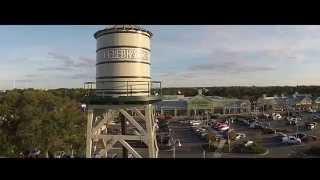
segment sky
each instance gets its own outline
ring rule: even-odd
[[[278,26],[228,25],[224,26],[216,25],[201,26],[197,25],[143,25],[143,27],[151,31],[153,35],[151,42],[151,70],[152,80],[161,81],[164,87],[239,86],[273,86],[320,85],[319,71],[320,67],[320,26]],[[95,81],[95,59],[96,41],[92,35],[107,26],[73,26],[69,25],[63,26],[0,26],[0,89],[25,88],[74,88],[83,87],[83,83],[87,81]]]

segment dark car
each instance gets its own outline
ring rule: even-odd
[[[303,133],[300,133],[296,134],[296,138],[297,137],[301,139],[305,138],[306,136],[307,138],[307,134]]]
[[[287,123],[287,125],[295,125],[293,126],[297,125],[297,122],[299,121],[293,120],[288,120]]]
[[[271,128],[263,128],[263,131],[261,131],[265,134],[275,134],[276,132],[277,131]]]
[[[264,129],[266,127],[260,123],[256,123],[254,127],[256,129]]]
[[[277,132],[275,136],[274,137],[275,140],[278,141],[282,141],[283,136],[284,137],[287,137],[288,135],[281,132]]]

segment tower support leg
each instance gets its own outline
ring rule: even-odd
[[[86,152],[86,157],[91,158],[93,145],[97,146],[97,151],[101,157],[107,157],[108,151],[115,150],[116,153],[118,148],[113,148],[113,146],[120,143],[122,151],[122,158],[128,158],[128,151],[135,157],[138,158],[144,157],[151,158],[158,158],[158,149],[156,137],[156,133],[155,110],[152,104],[146,105],[93,105],[89,106],[87,114],[87,129]],[[139,147],[134,147],[128,143],[133,141],[146,143],[147,148],[147,152],[140,151]],[[104,118],[101,118],[99,122],[93,122],[93,118],[101,113],[102,109]],[[120,120],[119,124],[114,124],[116,119]],[[143,156],[139,154],[143,152]],[[100,143],[104,146],[99,146]],[[125,123],[129,121],[129,124]]]
[[[93,115],[93,110],[89,109],[87,113],[87,126],[86,143],[86,158],[91,158],[92,146],[92,131]]]

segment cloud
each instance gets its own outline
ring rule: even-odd
[[[17,83],[26,83],[33,82],[33,80],[27,79],[19,79],[14,81]]]
[[[38,77],[40,75],[36,74],[28,74],[26,75],[25,76],[25,77],[30,78]]]
[[[77,67],[95,67],[96,61],[95,59],[91,58],[83,57],[79,57],[77,62],[75,62],[74,66]]]
[[[43,68],[38,68],[39,71],[69,71],[73,69],[69,67],[41,67]]]
[[[51,58],[61,60],[70,60],[72,59],[68,56],[61,54],[60,54],[56,52],[48,52],[48,54]]]
[[[237,63],[225,62],[226,63],[216,64],[212,63],[210,64],[206,64],[196,65],[189,67],[189,70],[196,71],[216,71],[226,73],[239,73],[252,72],[271,71],[276,69],[272,67],[257,66],[251,65],[242,65]]]
[[[79,74],[74,74],[69,77],[72,79],[95,79],[95,75],[94,74],[84,73],[77,73]]]
[[[195,71],[211,71],[217,73],[244,73],[255,72],[268,71],[275,70],[275,68],[269,65],[268,65],[261,63],[257,63],[258,58],[254,59],[256,60],[251,60],[253,59],[252,55],[255,55],[247,52],[237,51],[230,51],[222,49],[213,51],[207,58],[209,58],[208,59],[206,63],[199,63],[189,66],[188,70]]]
[[[81,69],[86,70],[91,69],[95,67],[95,59],[86,57],[73,58],[69,56],[56,52],[48,52],[49,57],[57,61],[55,63],[53,66],[45,67],[38,68],[39,71],[78,71]]]

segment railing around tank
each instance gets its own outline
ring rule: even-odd
[[[94,85],[96,85],[96,82],[86,82],[84,83],[84,87],[87,91],[87,95],[91,96],[97,94],[97,92],[101,94],[103,96],[101,97],[108,96],[108,93],[105,92],[109,92],[109,94],[115,94],[114,90],[115,91],[120,90],[126,96],[133,96],[135,92],[136,93],[139,92],[146,93],[148,97],[149,96],[158,96],[158,95],[162,96],[162,90],[161,81],[100,81],[97,83],[101,83],[105,84],[108,83],[112,83],[112,88],[107,90],[103,89],[98,89],[94,88]],[[144,88],[138,89],[137,86],[146,86],[147,88],[148,89]],[[119,83],[124,85],[122,85],[114,86],[114,83]],[[158,87],[154,86],[158,84]]]

